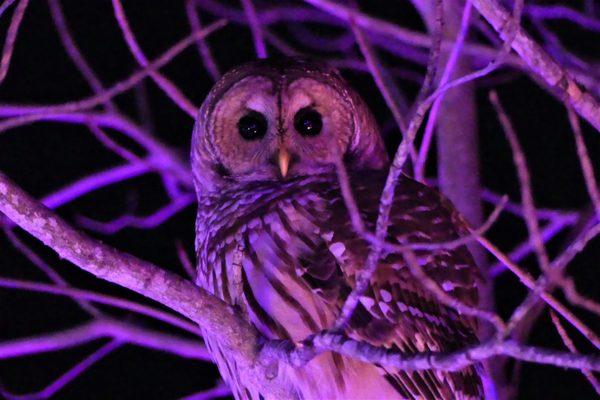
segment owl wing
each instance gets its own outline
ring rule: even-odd
[[[456,311],[443,305],[413,277],[401,255],[387,254],[382,257],[367,292],[362,296],[350,322],[347,334],[352,338],[407,353],[430,351],[452,351],[476,342],[476,322],[471,318],[459,315]],[[344,202],[338,192],[329,201],[329,217],[321,226],[322,243],[313,248],[313,253],[300,260],[303,272],[302,277],[311,288],[335,308],[339,309],[354,286],[356,272],[363,268],[370,246],[354,232]],[[387,240],[398,244],[412,242],[441,242],[453,239],[468,232],[467,226],[452,205],[437,192],[404,176],[399,180],[392,209]],[[385,367],[380,367],[387,381],[405,398],[443,399],[466,398],[483,398],[481,382],[474,366],[456,372],[428,371],[400,371]],[[465,246],[453,250],[417,251],[416,255],[425,272],[449,294],[470,305],[477,304],[477,284],[480,279],[478,269]],[[352,179],[352,186],[362,215],[369,229],[373,230],[378,211],[379,197],[385,181],[385,173],[374,172]]]

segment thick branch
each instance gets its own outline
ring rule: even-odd
[[[471,347],[448,353],[442,352],[427,352],[412,354],[408,354],[349,339],[337,333],[324,332],[313,336],[307,340],[296,345],[287,340],[273,341],[272,345],[265,347],[264,352],[273,357],[284,359],[290,364],[299,366],[303,365],[317,354],[327,350],[333,351],[365,362],[397,368],[403,370],[425,370],[429,369],[455,371],[462,369],[470,365],[497,355],[505,355],[524,361],[579,369],[600,370],[600,354],[584,356],[568,352],[552,350],[533,346],[522,345],[512,341],[490,341]]]
[[[537,43],[529,36],[523,28],[518,27],[514,39],[511,44],[512,48],[516,51],[534,74],[540,78],[553,89],[557,91],[573,108],[579,115],[585,119],[600,132],[600,106],[594,98],[576,83],[574,79]],[[497,0],[473,0],[473,4],[481,14],[506,41],[508,33],[505,29],[506,23],[510,19],[510,15]]]
[[[255,362],[257,354],[259,336],[255,329],[249,324],[230,306],[188,281],[155,265],[114,249],[77,231],[51,211],[33,199],[18,187],[5,175],[0,172],[0,211],[22,228],[57,252],[59,256],[100,278],[115,283],[152,299],[189,318],[197,323],[214,337],[218,337],[227,352],[233,356],[243,372],[245,381],[254,383],[267,393],[272,393],[277,398],[288,398],[287,390],[276,379],[266,380],[267,371],[272,371],[273,365],[262,365]]]

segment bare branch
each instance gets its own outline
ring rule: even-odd
[[[511,44],[512,48],[518,53],[533,73],[539,77],[551,88],[559,92],[575,111],[592,125],[600,132],[600,106],[594,98],[576,83],[572,77],[538,44],[527,34],[523,28],[518,27],[514,39]],[[503,30],[510,17],[506,10],[495,0],[473,0],[473,4],[481,14],[506,41],[508,34]]]
[[[258,58],[267,58],[267,51],[263,36],[263,29],[260,21],[259,20],[252,0],[241,0],[242,5],[252,33],[256,54]]]
[[[132,88],[153,71],[158,69],[165,65],[189,46],[199,37],[204,37],[225,25],[226,21],[219,20],[199,32],[195,32],[181,40],[174,45],[164,53],[141,70],[133,74],[128,78],[112,86],[100,94],[77,101],[56,105],[43,106],[30,109],[27,113],[23,112],[19,116],[5,120],[0,123],[0,132],[19,126],[46,118],[50,114],[56,114],[72,112],[90,109]]]
[[[366,362],[406,370],[425,370],[429,369],[451,371],[456,371],[478,362],[494,356],[505,355],[523,361],[560,366],[566,368],[587,369],[596,371],[600,370],[600,355],[578,355],[568,352],[550,350],[532,346],[521,345],[511,341],[499,341],[491,340],[475,346],[450,353],[436,352],[428,352],[413,354],[405,354],[393,350],[372,346],[367,343],[355,341],[337,333],[324,332],[315,335],[297,345],[285,340],[272,342],[271,346],[266,346],[263,351],[266,357],[275,357],[285,360],[292,365],[303,366],[317,354],[327,351],[333,351]]]
[[[561,339],[567,348],[573,353],[577,354],[578,352],[574,344],[568,335],[565,329],[561,323],[559,319],[554,312],[550,312],[551,319],[558,332]],[[582,369],[582,373],[594,388],[598,395],[600,395],[600,383],[592,373],[588,370]]]
[[[506,265],[508,269],[516,275],[522,283],[568,321],[585,337],[597,348],[600,349],[600,337],[582,321],[557,300],[554,296],[544,291],[542,285],[534,280],[530,275],[508,259],[498,248],[486,239],[482,237],[478,237],[478,242],[499,260]]]
[[[148,72],[150,76],[163,91],[177,106],[191,117],[196,118],[198,107],[193,104],[170,80],[156,70],[150,69]],[[144,68],[148,67],[149,62],[145,55],[136,41],[134,33],[131,29],[120,0],[112,0],[115,16],[129,49],[140,66]]]
[[[217,63],[213,56],[210,48],[204,38],[199,38],[197,41],[198,49],[202,60],[206,69],[215,82],[219,78],[221,74]],[[186,0],[185,5],[189,24],[193,31],[199,31],[202,29],[199,15],[196,8],[196,0]]]
[[[587,150],[577,115],[573,112],[571,108],[567,106],[568,117],[575,139],[577,150],[577,152],[589,196],[595,209],[597,217],[600,221],[600,190],[594,173],[594,169]]]
[[[112,282],[141,294],[162,304],[196,322],[214,337],[220,338],[221,344],[236,360],[240,366],[246,381],[253,382],[258,386],[282,398],[289,398],[288,388],[276,379],[268,380],[265,376],[271,376],[272,365],[255,364],[257,353],[259,336],[255,329],[230,306],[202,289],[176,275],[128,254],[122,253],[71,228],[67,223],[31,198],[7,178],[4,174],[0,173],[0,211],[43,243],[57,252],[59,256],[102,279]]]
[[[428,291],[432,293],[439,302],[455,310],[460,314],[476,317],[488,322],[495,328],[497,333],[501,333],[505,330],[505,325],[501,318],[495,313],[465,304],[458,299],[448,294],[431,278],[423,270],[419,263],[417,258],[413,252],[409,250],[405,250],[402,255],[406,261],[410,271],[420,284],[424,286]]]
[[[540,266],[545,273],[550,273],[549,268],[549,258],[542,239],[536,215],[536,210],[532,192],[530,176],[523,151],[520,145],[512,124],[502,106],[495,91],[491,91],[489,97],[496,111],[510,145],[519,180],[524,216],[530,240],[535,251]]]
[[[68,348],[77,346],[103,338],[108,337],[123,343],[127,343],[152,349],[171,353],[186,358],[210,361],[210,357],[206,349],[196,340],[186,339],[157,331],[136,326],[132,323],[126,323],[107,318],[102,318],[63,331],[8,341],[0,342],[0,359],[7,359],[49,352],[53,352]]]
[[[407,130],[397,150],[391,166],[381,195],[375,233],[376,240],[373,244],[365,262],[365,266],[357,272],[355,287],[346,299],[335,322],[335,329],[343,328],[350,319],[359,301],[360,296],[364,293],[370,283],[371,278],[377,267],[383,249],[382,242],[387,234],[389,219],[397,182],[410,153],[416,133],[425,113],[427,105],[423,106],[424,102],[420,102],[421,98],[430,90],[437,66],[440,52],[441,30],[437,30],[438,38],[433,40],[433,45],[430,51],[430,56],[425,80],[417,96],[418,103]],[[442,24],[441,7],[439,7],[439,14],[438,23]]]
[[[21,0],[14,11],[6,36],[0,60],[0,84],[3,82],[8,72],[17,36],[24,14],[30,0]]]
[[[0,386],[0,393],[9,400],[19,400],[46,399],[51,397],[57,392],[88,369],[90,367],[122,345],[119,341],[112,341],[104,345],[77,364],[60,376],[60,377],[40,391],[23,395],[15,395],[9,392]]]
[[[81,52],[72,36],[64,16],[59,0],[48,0],[48,3],[54,24],[60,37],[62,43],[69,57],[73,62],[78,70],[96,94],[102,93],[105,90],[102,84],[90,66]],[[116,110],[115,106],[108,100],[106,104],[108,110],[115,112]]]

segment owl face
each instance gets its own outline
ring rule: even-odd
[[[370,163],[372,168],[382,163],[374,162],[383,148],[374,120],[364,105],[336,71],[322,64],[295,59],[276,60],[264,60],[244,65],[226,74],[215,86],[203,104],[195,129],[192,155],[194,174],[204,188],[215,188],[228,181],[282,180],[333,170],[338,160],[364,160],[367,155],[375,158]],[[361,154],[369,150],[365,144],[370,144],[372,154]]]

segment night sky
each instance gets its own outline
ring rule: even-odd
[[[480,154],[484,187],[518,202],[520,198],[511,153],[495,114],[487,98],[490,87],[494,85],[516,129],[530,167],[536,204],[542,207],[589,212],[589,203],[565,109],[560,102],[522,73],[502,69],[479,83],[478,99]],[[124,162],[98,142],[85,126],[44,122],[0,133],[0,169],[32,195],[40,197],[79,178]],[[120,348],[61,390],[55,398],[80,399],[178,398],[215,385],[219,375],[212,365],[128,345]],[[0,104],[57,104],[90,96],[90,89],[66,55],[51,20],[47,3],[43,1],[31,1],[23,20],[9,74],[0,87]],[[84,1],[66,0],[61,2],[69,25],[80,49],[106,87],[140,69],[128,50],[114,18],[110,1]],[[73,327],[89,317],[67,298],[0,288],[0,341]],[[148,215],[168,201],[159,176],[150,174],[97,191],[58,209],[59,214],[74,224],[83,216],[106,222],[125,214]],[[176,252],[177,241],[193,256],[195,206],[191,205],[155,230],[125,229],[113,235],[89,233],[107,243],[183,275]],[[148,58],[153,59],[190,32],[183,1],[123,1],[130,24]],[[39,390],[107,341],[99,340],[86,345],[54,353],[0,361],[0,384],[15,394]],[[522,365],[520,399],[575,399],[594,398],[594,390],[578,371],[542,366]],[[150,79],[142,86],[148,95],[151,117],[147,122],[158,138],[187,160],[193,120],[173,104]],[[190,47],[162,70],[196,105],[200,104],[213,83],[201,64],[196,48]],[[18,229],[16,234],[72,285],[146,303],[142,297],[99,280],[58,259],[55,254]],[[222,71],[256,57],[247,28],[231,23],[208,40]],[[391,122],[391,115],[369,74],[343,69],[343,74],[367,99],[385,133],[391,155],[400,135]],[[597,286],[600,251],[597,239],[568,268],[582,294],[600,300]],[[0,276],[37,281],[47,280],[0,232]],[[365,12],[412,29],[423,29],[417,12],[406,2],[375,1],[359,2]],[[585,60],[600,55],[599,35],[581,30],[571,23],[550,23],[567,46]],[[507,272],[496,281],[498,310],[505,318],[521,302],[527,291]],[[505,215],[489,234],[490,239],[507,251],[526,237],[523,221]],[[532,331],[531,343],[564,349],[546,311]],[[600,134],[583,122],[584,136],[598,176],[600,172]],[[116,106],[134,121],[141,121],[134,90],[115,98]],[[116,317],[168,332],[180,333],[144,317],[100,306]],[[423,75],[422,67],[381,52],[384,63]],[[320,58],[332,53],[315,53],[295,41],[292,29],[281,23],[273,30],[309,54]],[[556,256],[569,238],[569,228],[550,242],[549,253]],[[419,87],[416,82],[400,78],[396,84],[412,100]],[[113,139],[142,156],[141,148],[116,132],[107,130]],[[312,24],[307,26],[316,34],[332,36],[342,31]],[[3,43],[13,8],[0,18],[0,38]],[[582,353],[592,349],[573,329],[568,330]],[[577,314],[599,332],[598,319],[578,309]],[[537,274],[534,256],[519,264]],[[204,25],[216,19],[211,14],[201,12]],[[435,174],[435,156],[429,166],[430,177]],[[254,2],[261,7],[269,2]],[[273,56],[279,53],[269,46]],[[224,2],[238,7],[237,2]]]

